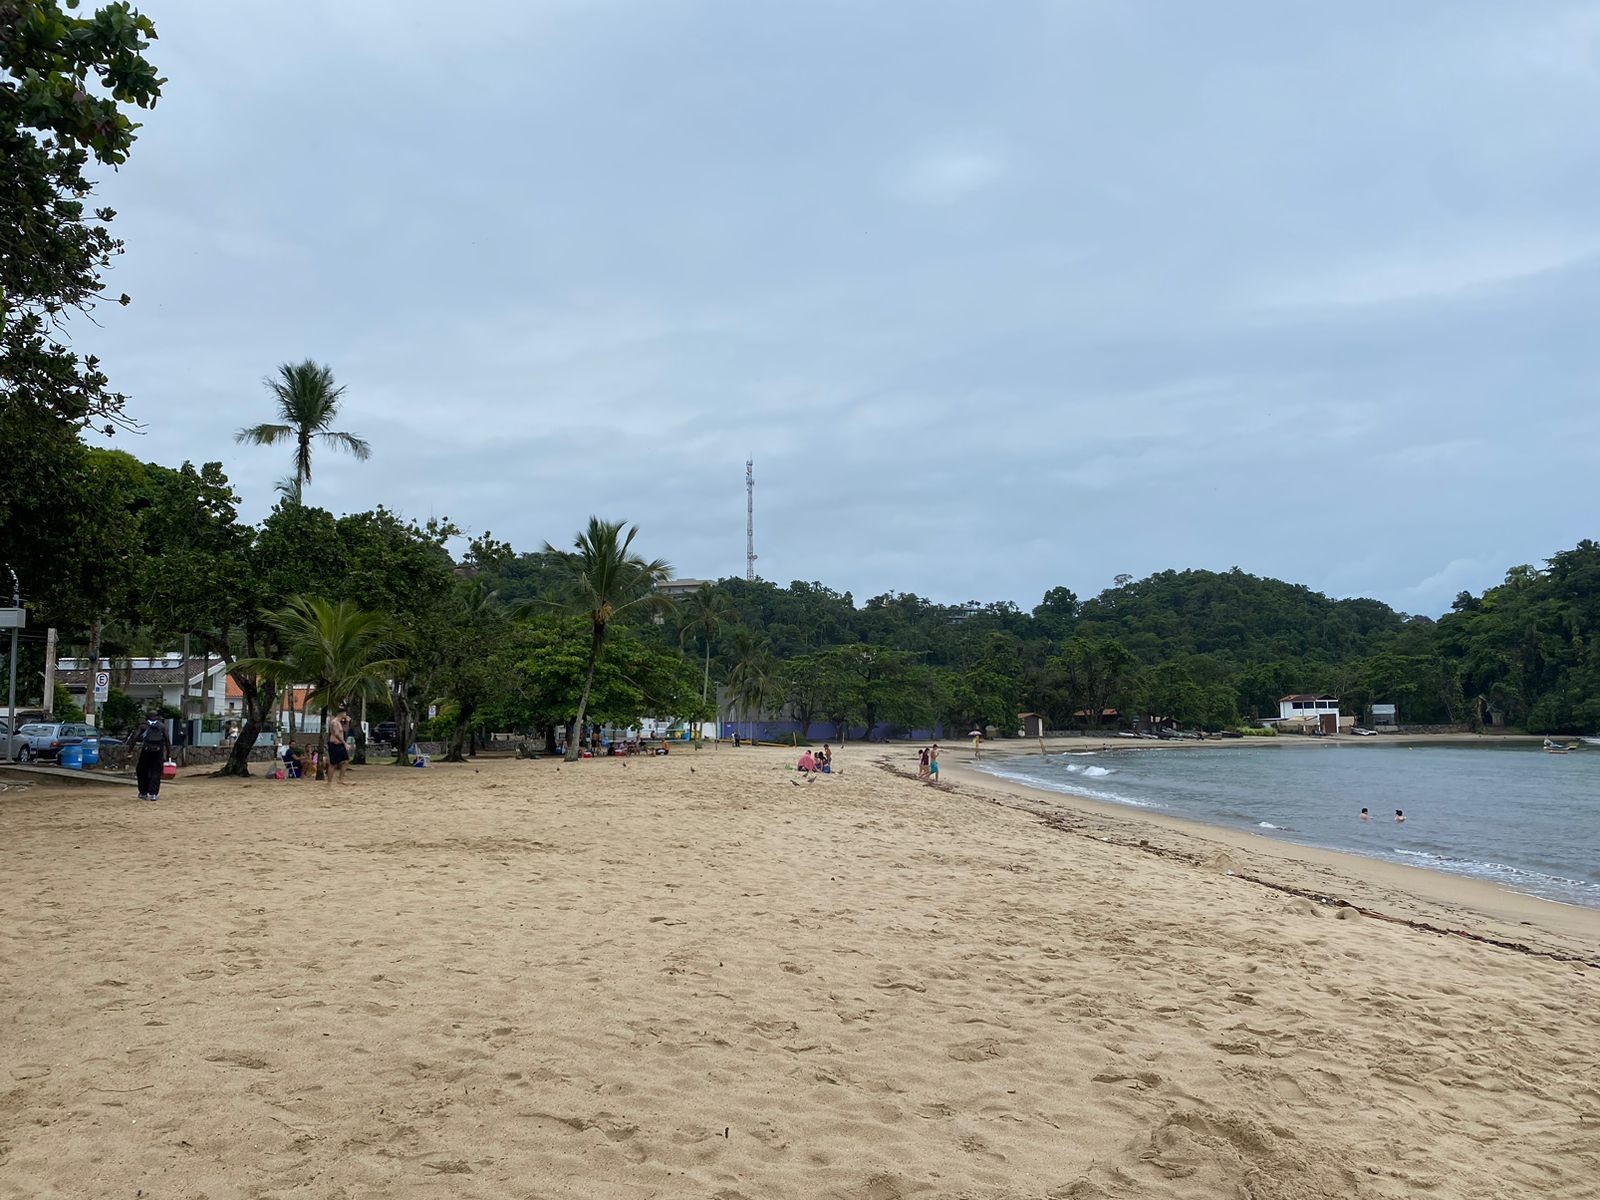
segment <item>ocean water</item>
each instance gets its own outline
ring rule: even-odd
[[[1547,899],[1600,908],[1600,747],[1586,747],[1565,755],[1550,755],[1535,747],[1331,745],[1223,746],[1176,749],[1137,748],[991,759],[978,765],[990,773],[1042,788],[1078,794],[1268,836],[1488,880]],[[1373,814],[1367,823],[1357,817],[1363,805]],[[1395,823],[1395,809],[1405,810],[1406,823]]]

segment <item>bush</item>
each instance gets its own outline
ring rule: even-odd
[[[1242,726],[1236,731],[1247,737],[1278,737],[1276,728],[1257,726]]]
[[[127,731],[143,716],[141,705],[119,688],[111,688],[106,701],[98,707],[97,714],[98,723],[101,728],[118,733]]]
[[[57,721],[79,723],[85,720],[85,711],[73,701],[70,693],[63,688],[57,687],[54,694],[53,700],[52,719]]]

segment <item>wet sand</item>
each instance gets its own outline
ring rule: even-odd
[[[420,771],[368,766],[350,787],[184,777],[151,806],[118,792],[33,786],[0,794],[0,1084],[0,1194],[20,1196],[277,1197],[1011,1197],[1591,1197],[1600,1166],[1600,970],[1340,910],[1245,879],[1260,863],[1181,827],[1143,834],[1123,820],[1014,794],[975,777],[938,790],[883,770],[880,748],[842,749],[843,774],[801,784],[782,750],[726,750],[578,765],[502,760]],[[1583,947],[1586,931],[1516,925],[1537,948]],[[1343,887],[1407,893],[1313,862]]]

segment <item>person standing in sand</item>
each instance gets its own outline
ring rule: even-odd
[[[938,756],[939,748],[937,742],[929,749],[928,760],[928,769],[931,781],[936,783],[938,781],[939,769]]]
[[[330,724],[327,741],[328,758],[326,776],[327,782],[332,785],[337,774],[340,784],[348,784],[345,774],[349,756],[347,740],[350,727],[350,719],[346,709],[341,708]]]
[[[129,748],[137,748],[136,773],[140,800],[153,802],[159,799],[163,770],[170,745],[169,736],[164,722],[156,710],[147,711],[145,723],[135,728],[126,741]]]

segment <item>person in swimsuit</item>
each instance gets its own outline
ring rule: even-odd
[[[351,722],[346,710],[341,709],[331,722],[328,732],[328,755],[326,779],[329,784],[333,784],[336,774],[341,784],[348,784],[345,774],[349,756],[347,740]]]
[[[929,751],[929,760],[928,764],[931,781],[937,782],[939,773],[938,753],[939,749],[937,744],[934,744]]]

